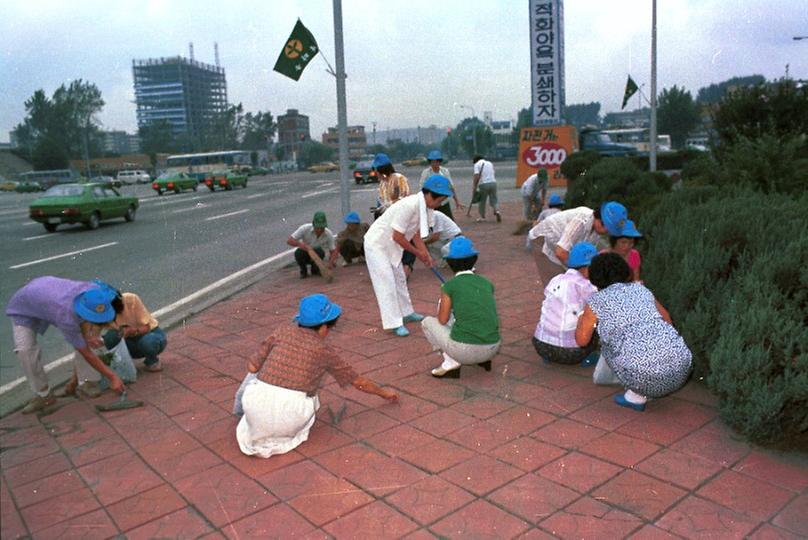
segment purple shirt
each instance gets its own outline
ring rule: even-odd
[[[545,298],[542,305],[540,319],[535,331],[534,336],[537,340],[557,347],[570,348],[577,348],[575,333],[579,316],[583,313],[587,301],[598,289],[576,269],[568,269],[565,273],[554,277],[548,284],[544,292]]]
[[[45,276],[32,280],[13,295],[6,308],[6,313],[12,320],[15,325],[27,327],[43,335],[51,324],[60,330],[69,344],[78,349],[87,346],[80,329],[81,318],[74,312],[73,301],[75,297],[94,286],[92,282],[76,281],[49,276]]]

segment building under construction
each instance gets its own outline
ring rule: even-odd
[[[197,60],[178,57],[137,60],[133,60],[133,73],[138,127],[144,127],[156,121],[166,120],[171,124],[174,135],[185,134],[194,139],[203,138],[213,118],[227,109],[227,93],[225,71],[221,66],[202,63]]]

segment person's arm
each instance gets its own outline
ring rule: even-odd
[[[452,301],[450,296],[442,291],[439,304],[438,317],[437,315],[438,322],[444,325],[447,324],[451,316],[452,308]]]
[[[473,192],[476,192],[478,187],[479,182],[481,175],[480,173],[475,173],[473,176]]]
[[[546,182],[542,184],[541,193],[541,195],[540,210],[544,208],[546,203],[546,199],[547,191],[548,184]]]
[[[248,361],[247,371],[251,373],[256,373],[260,370],[274,345],[275,339],[275,335],[271,335],[265,339],[257,352],[252,355]]]
[[[585,237],[587,232],[585,229],[586,223],[581,220],[574,220],[567,225],[561,237],[556,244],[555,253],[557,258],[566,266],[569,255],[569,251],[573,245]]]
[[[328,266],[333,269],[336,265],[336,261],[340,253],[341,243],[337,241],[333,250],[332,248],[328,261]]]
[[[584,347],[589,344],[596,329],[598,320],[597,317],[590,307],[587,305],[578,320],[575,335],[576,344],[580,347]]]
[[[569,256],[569,252],[563,248],[559,246],[556,246],[555,251],[555,255],[566,267]]]
[[[428,245],[433,243],[438,240],[439,240],[440,236],[440,232],[433,232],[423,240],[424,244]]]
[[[356,389],[366,393],[373,394],[392,402],[398,401],[398,394],[392,390],[379,387],[377,384],[363,376],[360,376],[353,380],[352,384]]]
[[[103,361],[93,352],[88,344],[83,347],[76,349],[93,369],[109,379],[110,383],[110,388],[115,392],[120,393],[124,390],[124,386],[123,382],[111,368],[105,365]]]
[[[415,255],[428,267],[434,267],[434,261],[429,253],[428,249],[425,244],[423,240],[420,236],[416,235],[412,238],[412,243],[415,244],[416,250]]]
[[[301,240],[296,239],[292,236],[288,236],[290,237],[287,240],[287,244],[293,247],[296,247],[305,250],[307,250],[308,247],[306,243]]]
[[[132,326],[127,325],[123,325],[119,328],[119,332],[123,338],[132,338],[141,336],[147,334],[151,330],[149,324],[141,324]]]
[[[669,313],[666,309],[659,301],[655,299],[655,305],[657,310],[664,320],[669,324],[673,325],[672,320]]]

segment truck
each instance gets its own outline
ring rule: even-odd
[[[579,150],[589,150],[597,152],[599,155],[607,157],[626,157],[638,155],[638,150],[633,146],[625,144],[620,144],[613,141],[608,134],[601,130],[593,128],[584,128],[580,130],[579,139]]]

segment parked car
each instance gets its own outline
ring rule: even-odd
[[[64,184],[51,187],[43,195],[32,202],[29,207],[29,216],[32,220],[43,224],[47,232],[53,232],[61,224],[82,223],[90,229],[96,229],[102,220],[124,217],[127,222],[133,221],[139,205],[137,197],[123,196],[114,188],[98,183],[87,183],[83,184]]]
[[[151,177],[146,171],[140,170],[123,170],[118,172],[116,179],[125,184],[145,184],[151,182]]]
[[[2,181],[4,182],[0,182],[0,191],[15,191],[18,184],[17,182],[13,181]]]
[[[249,171],[248,176],[252,177],[253,176],[267,175],[270,174],[270,170],[268,168],[264,167],[254,167]]]
[[[247,187],[248,176],[246,174],[225,170],[219,170],[208,174],[205,178],[204,183],[211,191],[215,191],[216,188],[231,190],[235,187]]]
[[[156,190],[158,195],[162,195],[166,191],[173,191],[179,193],[184,190],[196,190],[199,183],[197,179],[185,173],[164,173],[157,178],[152,184],[152,189]]]
[[[359,161],[354,170],[353,176],[356,184],[363,184],[373,182],[379,183],[376,171],[373,168],[373,159]]]
[[[110,176],[97,176],[90,179],[90,182],[95,183],[100,183],[112,187],[118,188],[122,186],[122,182]]]
[[[25,182],[20,182],[15,186],[15,191],[19,193],[34,192],[44,191],[42,186],[39,182],[33,181],[23,181]]]
[[[331,172],[339,170],[339,166],[333,162],[327,161],[309,167],[306,169],[310,172],[315,173]]]
[[[428,165],[428,161],[423,157],[417,157],[411,159],[405,160],[401,163],[405,166],[410,167],[420,166],[424,166]]]

